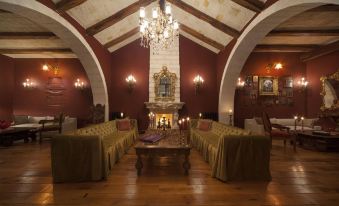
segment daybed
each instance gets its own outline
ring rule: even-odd
[[[251,131],[252,134],[262,135],[266,134],[265,133],[263,122],[261,117],[254,117],[256,118],[249,119],[245,119],[244,124],[245,131],[246,130]],[[271,125],[272,124],[277,124],[288,127],[291,131],[295,130],[295,121],[293,118],[289,119],[270,118]],[[313,118],[315,119],[308,118],[303,120],[303,130],[313,130],[313,127],[314,123],[319,119]],[[301,121],[297,121],[296,130],[302,130]]]

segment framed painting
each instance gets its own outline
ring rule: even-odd
[[[293,78],[291,77],[285,77],[284,80],[284,87],[287,88],[293,88]]]
[[[274,77],[266,76],[259,78],[259,95],[264,96],[277,96],[278,94],[278,79]]]

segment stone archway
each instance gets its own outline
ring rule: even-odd
[[[279,0],[259,14],[247,27],[238,39],[236,45],[234,46],[226,64],[223,74],[220,86],[219,101],[219,121],[227,123],[228,117],[227,113],[231,108],[234,112],[234,98],[236,86],[236,82],[245,63],[248,57],[256,45],[260,41],[272,30],[280,24],[293,16],[313,8],[326,4],[339,4],[338,0]]]
[[[0,0],[0,9],[2,9],[23,16],[40,25],[46,28],[55,34],[67,44],[78,57],[84,68],[90,81],[93,97],[93,104],[105,104],[105,119],[108,120],[108,113],[109,109],[107,88],[105,78],[99,62],[95,54],[90,46],[80,33],[67,21],[57,13],[44,5],[36,1],[18,0]]]

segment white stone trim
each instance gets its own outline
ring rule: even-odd
[[[238,39],[229,57],[224,70],[220,86],[219,101],[219,121],[227,123],[228,119],[228,110],[231,109],[234,111],[234,98],[236,86],[236,82],[245,63],[248,57],[258,42],[260,42],[269,32],[288,19],[300,13],[318,6],[326,4],[334,4],[339,5],[339,0],[279,0],[259,14],[247,27]]]
[[[109,108],[107,88],[104,75],[98,59],[90,46],[81,34],[77,31],[75,27],[53,10],[42,4],[36,1],[29,0],[0,0],[0,9],[6,10],[25,17],[49,30],[54,33],[67,44],[78,57],[84,67],[92,86],[93,102],[95,104],[105,104],[105,119],[108,120]]]

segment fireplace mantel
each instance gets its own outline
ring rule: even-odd
[[[179,110],[183,107],[184,103],[185,102],[145,102],[146,108],[147,108],[151,111],[156,112],[162,112],[167,113],[165,112],[171,113]]]

